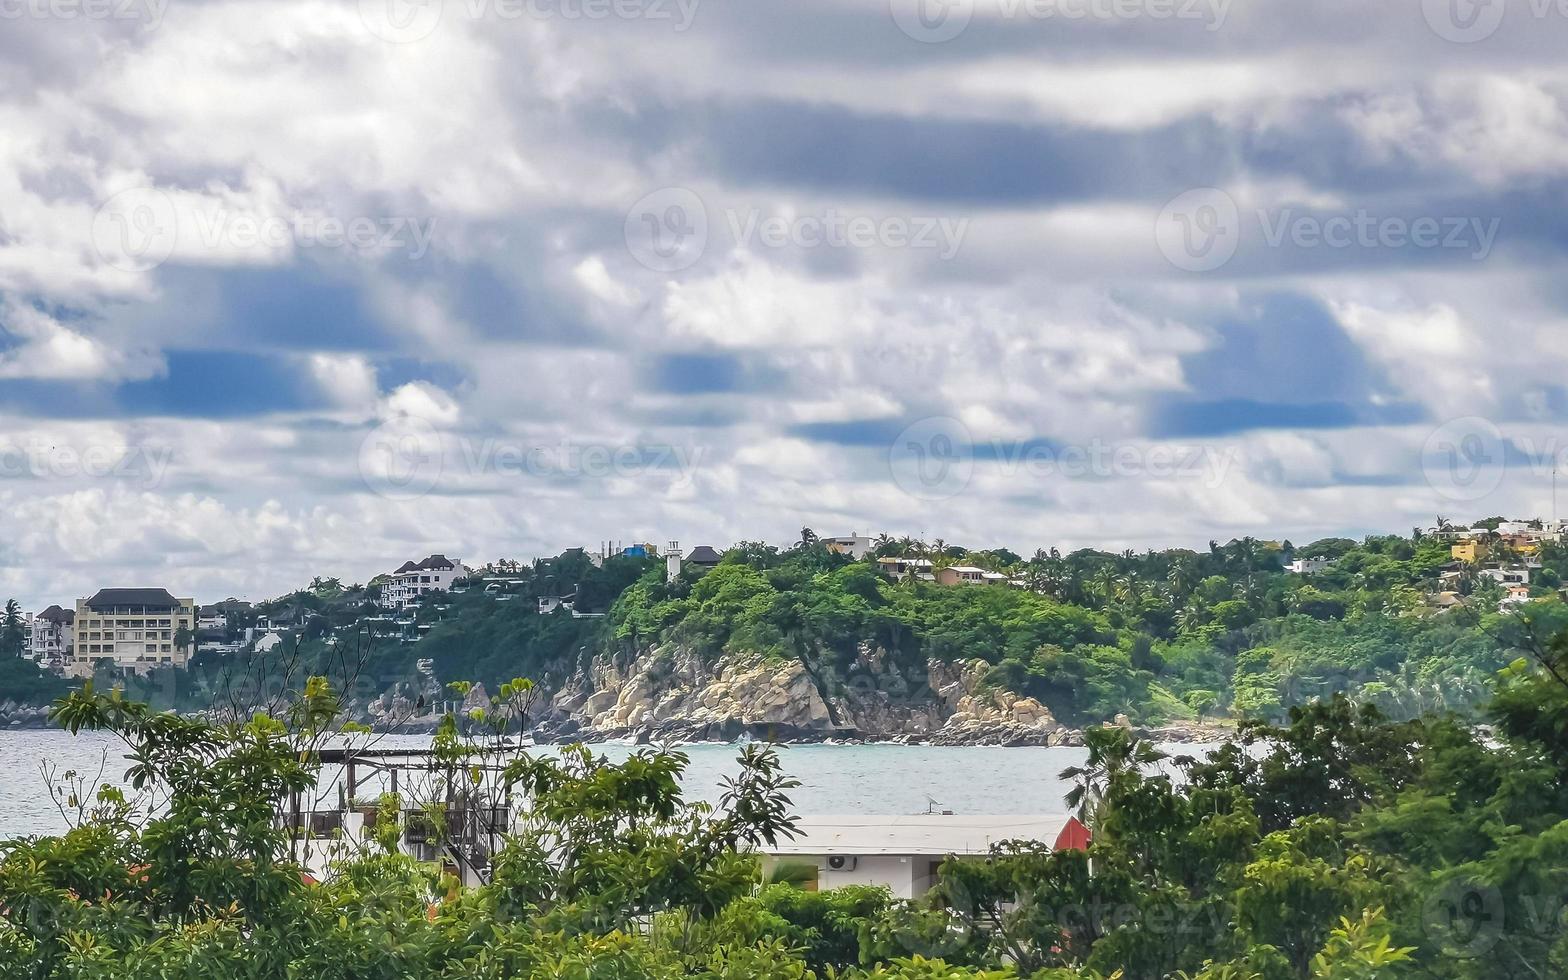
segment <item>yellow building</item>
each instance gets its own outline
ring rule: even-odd
[[[1540,550],[1540,543],[1538,539],[1524,534],[1517,534],[1505,537],[1504,542],[1514,552],[1523,555],[1536,555]]]
[[[97,661],[106,660],[121,668],[144,672],[159,666],[185,667],[190,653],[190,637],[194,636],[196,608],[192,598],[176,598],[164,589],[101,589],[90,598],[78,600],[76,607],[76,642],[72,657],[67,664],[68,676],[90,677]],[[183,628],[187,645],[181,647],[175,640]]]
[[[1472,563],[1477,563],[1486,559],[1489,550],[1486,542],[1481,540],[1472,538],[1459,541],[1451,545],[1451,557],[1455,560]]]

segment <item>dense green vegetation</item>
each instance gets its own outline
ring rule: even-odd
[[[661,561],[620,556],[597,566],[580,549],[534,564],[492,570],[506,587],[432,597],[415,611],[420,640],[399,643],[377,605],[377,587],[323,580],[258,610],[293,625],[286,664],[280,655],[198,656],[191,675],[142,685],[155,703],[187,709],[207,706],[234,676],[252,677],[258,687],[280,687],[318,673],[344,684],[372,676],[384,688],[428,659],[439,682],[471,678],[491,685],[523,673],[549,685],[593,655],[642,656],[659,644],[677,643],[710,658],[730,653],[802,660],[825,685],[851,686],[868,667],[860,653],[876,650],[879,669],[921,679],[928,658],[985,662],[985,683],[1038,698],[1064,723],[1083,725],[1124,715],[1143,724],[1249,715],[1281,720],[1288,708],[1347,691],[1400,719],[1435,710],[1473,711],[1484,699],[1489,677],[1516,657],[1520,614],[1544,632],[1568,622],[1568,609],[1555,590],[1568,572],[1568,546],[1546,544],[1531,583],[1534,598],[1518,615],[1497,613],[1498,586],[1468,569],[1442,584],[1450,546],[1433,536],[1373,536],[1359,542],[1334,537],[1300,547],[1243,539],[1200,551],[1036,553],[1027,559],[1003,550],[974,552],[944,543],[883,539],[864,561],[833,553],[807,531],[791,549],[741,543],[714,569],[688,568],[670,584]],[[999,571],[1015,585],[949,586],[879,574],[874,558],[889,556],[927,559],[937,567],[966,564]],[[1283,566],[1297,555],[1333,559],[1332,566],[1309,576],[1287,573]],[[577,617],[563,608],[541,616],[537,598],[574,597]],[[1438,608],[1432,598],[1451,586],[1468,601],[1459,608]]]
[[[65,681],[39,668],[33,661],[23,657],[0,657],[0,703],[13,702],[24,705],[44,705],[63,695],[70,687]]]
[[[469,888],[399,851],[404,803],[384,795],[373,838],[347,850],[320,883],[301,875],[276,804],[316,783],[315,748],[341,726],[341,701],[317,679],[279,715],[223,725],[178,717],[88,689],[60,701],[54,718],[68,730],[111,730],[127,742],[131,785],[165,804],[150,813],[116,789],[86,795],[63,836],[0,841],[0,979],[149,980],[156,978],[603,978],[1033,980],[1531,980],[1568,974],[1568,633],[1505,668],[1487,710],[1490,736],[1441,714],[1396,721],[1339,697],[1290,710],[1286,725],[1245,721],[1233,742],[1204,759],[1177,758],[1178,780],[1155,750],[1118,726],[1089,729],[1087,761],[1062,774],[1078,784],[1070,799],[1095,833],[1089,852],[1056,852],[1026,840],[995,844],[988,860],[944,862],[929,896],[906,902],[870,887],[811,893],[790,873],[763,883],[750,853],[792,833],[786,758],[771,748],[748,746],[719,806],[692,805],[680,792],[684,756],[644,750],[615,765],[580,748],[536,756],[503,740],[533,692],[526,680],[505,683],[463,734],[450,716],[435,737],[435,762],[465,794],[494,787],[521,808],[482,885]],[[421,833],[439,833],[449,809],[424,809]]]
[[[624,593],[611,612],[615,636],[623,642],[681,641],[707,653],[750,651],[809,660],[825,670],[848,671],[856,649],[869,643],[905,660],[978,658],[994,665],[985,677],[996,686],[1036,696],[1062,720],[1079,723],[1105,720],[1120,712],[1147,722],[1194,718],[1216,710],[1278,718],[1289,708],[1338,691],[1363,692],[1393,716],[1409,717],[1428,709],[1472,709],[1485,694],[1487,678],[1517,655],[1510,617],[1500,616],[1482,582],[1471,607],[1442,613],[1422,603],[1449,558],[1447,544],[1430,538],[1372,537],[1359,544],[1333,538],[1296,549],[1245,539],[1201,553],[1181,550],[1132,554],[1039,552],[1027,561],[1005,552],[971,552],[942,544],[883,541],[875,555],[923,557],[939,566],[965,563],[1000,571],[1026,586],[946,586],[879,576],[873,563],[831,553],[804,534],[802,544],[784,552],[761,545],[740,545],[714,570],[669,585],[653,570]],[[1568,610],[1549,587],[1568,560],[1568,550],[1550,545],[1539,577],[1541,601],[1527,608],[1539,627],[1568,619]],[[1285,573],[1282,565],[1294,554],[1333,557],[1335,565],[1309,578]]]

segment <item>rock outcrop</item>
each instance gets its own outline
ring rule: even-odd
[[[952,662],[897,657],[868,643],[836,665],[742,654],[705,657],[677,643],[649,649],[591,656],[559,665],[540,681],[531,734],[539,743],[625,739],[637,742],[730,742],[746,737],[786,742],[890,742],[941,745],[1053,746],[1082,744],[1082,732],[1063,725],[1039,700],[981,684],[989,665],[979,660]],[[454,701],[433,682],[418,702],[403,694],[387,694],[356,707],[355,716],[380,730],[406,732],[432,731],[442,712],[462,707],[461,715],[484,704],[489,697],[477,684],[462,701]],[[1139,736],[1165,742],[1204,742],[1225,736],[1225,730],[1190,724],[1138,730]],[[1127,717],[1119,715],[1113,723],[1131,727]]]
[[[1063,745],[1073,734],[1059,724],[1048,709],[1032,698],[981,689],[984,662],[901,661],[875,646],[863,646],[847,667],[836,668],[751,655],[728,655],[708,660],[683,647],[669,644],[623,663],[598,657],[555,691],[534,736],[542,740],[632,738],[638,741],[679,740],[730,740],[747,735],[790,741],[860,740],[919,741],[948,745]]]
[[[40,706],[22,705],[10,700],[0,703],[0,728],[18,728],[39,729],[49,727],[48,714],[50,709]]]

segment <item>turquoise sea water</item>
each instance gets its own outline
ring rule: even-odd
[[[790,794],[797,812],[809,814],[905,814],[925,812],[935,800],[936,808],[969,814],[1045,814],[1066,812],[1063,797],[1069,787],[1057,777],[1061,769],[1084,761],[1083,748],[934,747],[889,745],[803,745],[783,748],[784,768],[803,784]],[[0,838],[59,832],[66,824],[51,800],[41,768],[48,762],[61,772],[72,769],[116,783],[126,770],[123,742],[100,734],[68,735],[59,731],[0,731]],[[681,748],[691,759],[683,786],[690,797],[716,801],[721,792],[720,779],[735,772],[736,745],[694,745]],[[429,743],[423,736],[387,736],[377,741],[377,748],[417,747]],[[592,747],[615,760],[635,750],[613,742]],[[1201,746],[1167,746],[1172,753],[1199,754]]]

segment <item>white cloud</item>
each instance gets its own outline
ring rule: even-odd
[[[96,338],[70,328],[41,311],[12,302],[0,302],[0,327],[21,340],[18,345],[0,353],[0,378],[23,378],[82,381],[113,381],[136,380],[154,376],[164,369],[162,358],[150,350],[119,350]]]

